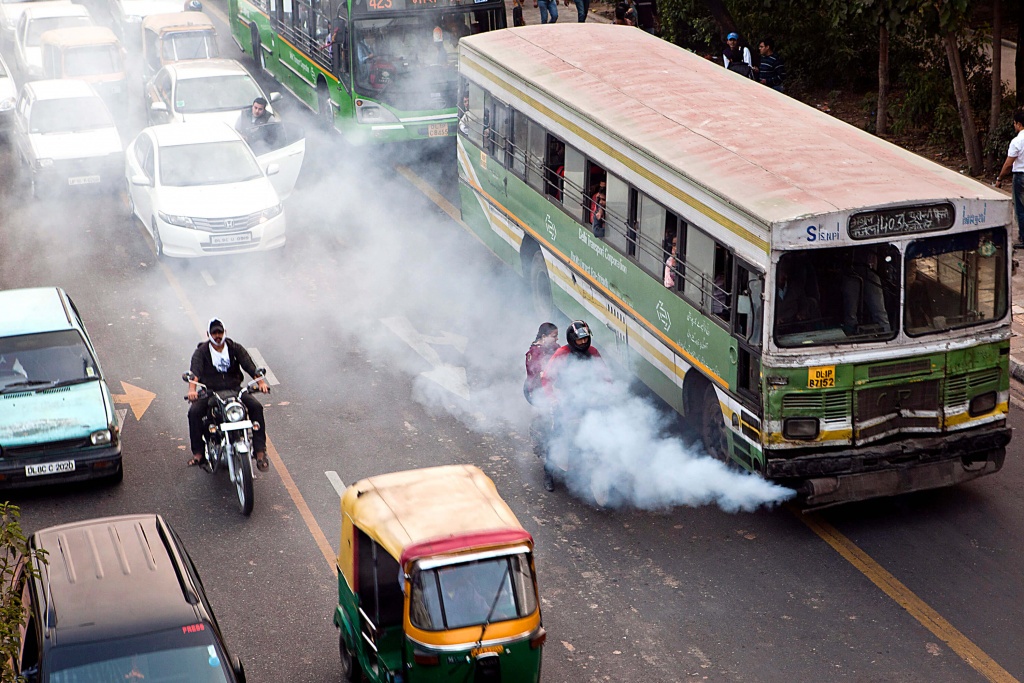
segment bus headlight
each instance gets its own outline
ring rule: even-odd
[[[996,392],[992,391],[976,396],[970,401],[969,408],[969,415],[973,417],[989,413],[995,409],[997,400]]]
[[[783,427],[783,436],[788,439],[801,440],[809,440],[814,439],[818,436],[819,430],[819,418],[801,417],[799,418],[788,418],[784,420]]]
[[[377,104],[364,101],[357,101],[356,112],[357,122],[365,124],[384,123],[399,123],[398,118],[391,112]]]

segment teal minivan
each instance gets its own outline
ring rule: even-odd
[[[24,487],[98,478],[121,481],[123,474],[120,437],[120,422],[93,346],[78,311],[69,296],[59,287],[0,290],[0,461],[0,488]]]

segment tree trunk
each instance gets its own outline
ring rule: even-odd
[[[710,13],[714,18],[724,33],[735,32],[740,33],[738,28],[723,0],[704,0],[704,4]],[[750,36],[741,36],[745,41],[750,42],[753,38]],[[755,45],[758,38],[753,39]]]
[[[1024,41],[1024,2],[1016,2],[1017,11],[1016,16],[1016,21],[1018,28],[1015,56],[1015,102],[1017,106],[1024,106],[1024,50],[1020,49]]]
[[[1002,93],[1001,68],[1002,60],[1002,25],[1001,8],[1002,0],[993,0],[992,56],[991,101],[989,124],[986,138],[990,143],[986,145],[985,166],[986,171],[993,172],[999,160],[991,142],[997,131],[1001,107]]]
[[[951,74],[964,141],[964,149],[967,159],[969,173],[973,176],[977,176],[982,170],[983,158],[971,107],[968,97],[965,77],[958,49],[957,37],[954,32],[948,31],[943,38],[947,59]]]
[[[880,136],[885,135],[887,128],[887,113],[889,89],[889,31],[884,19],[879,25],[879,53],[878,76],[878,92],[876,112],[876,134]]]

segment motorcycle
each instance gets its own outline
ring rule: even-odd
[[[266,372],[262,367],[257,372],[256,377],[239,390],[211,391],[205,385],[195,380],[196,376],[190,371],[183,374],[182,379],[187,382],[196,382],[200,398],[209,397],[207,412],[203,419],[203,438],[205,446],[205,456],[201,465],[204,470],[212,474],[226,467],[231,481],[235,486],[240,512],[246,516],[251,514],[254,502],[252,459],[254,455],[252,445],[252,432],[262,427],[248,419],[248,412],[242,400],[242,396],[253,391]]]

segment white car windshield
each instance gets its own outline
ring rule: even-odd
[[[215,76],[178,80],[174,100],[174,110],[183,113],[194,113],[229,110],[236,109],[240,111],[245,107],[250,106],[255,98],[264,96],[258,86],[249,75],[245,74]]]
[[[243,182],[262,177],[262,172],[246,144],[241,140],[172,146],[161,148],[159,170],[162,185],[180,187],[225,184]]]
[[[117,47],[113,45],[102,45],[78,48],[70,51],[65,59],[65,77],[76,77],[116,73],[121,71],[121,60],[120,53]]]
[[[77,97],[61,99],[40,100],[33,104],[30,112],[29,127],[30,134],[65,133],[113,127],[114,124],[106,107],[98,97]]]
[[[89,17],[83,16],[63,16],[61,17],[44,17],[33,19],[28,26],[25,42],[26,46],[31,47],[40,47],[42,34],[48,31],[64,28],[69,28],[93,26],[93,23]]]

